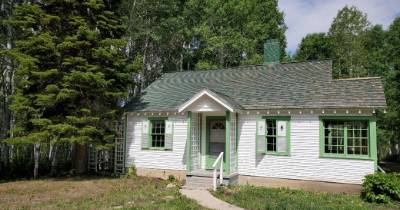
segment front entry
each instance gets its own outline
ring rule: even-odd
[[[207,117],[206,126],[207,130],[206,137],[206,169],[212,169],[212,166],[215,161],[221,152],[225,152],[226,132],[226,125],[225,116],[209,116]]]

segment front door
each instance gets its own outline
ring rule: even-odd
[[[221,152],[225,152],[226,132],[225,117],[223,117],[209,116],[208,118],[207,116],[207,121],[206,150],[206,169],[212,169],[212,166],[215,161]]]

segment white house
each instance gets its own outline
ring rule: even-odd
[[[224,166],[224,173],[227,178],[251,181],[251,177],[285,179],[360,184],[365,175],[373,173],[377,170],[376,112],[386,107],[384,92],[380,78],[332,79],[331,61],[281,63],[247,66],[225,69],[202,71],[188,71],[165,74],[145,89],[141,97],[133,99],[126,107],[126,167],[134,165],[139,174],[164,177],[171,175],[184,179],[188,176],[193,176],[206,173],[212,166],[217,157],[223,152]]]

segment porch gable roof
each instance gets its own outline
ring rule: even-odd
[[[189,99],[181,105],[178,108],[178,112],[181,112],[188,108],[191,105],[197,101],[203,96],[207,96],[217,103],[222,106],[228,110],[232,112],[237,109],[239,108],[240,110],[240,106],[238,105],[231,99],[227,96],[221,95],[223,94],[218,94],[208,89],[203,89],[194,95]]]

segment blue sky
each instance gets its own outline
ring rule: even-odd
[[[353,5],[357,7],[366,14],[369,20],[373,24],[379,24],[383,25],[385,29],[389,26],[396,16],[400,16],[400,0],[279,0],[279,9],[285,13],[285,22],[289,29],[285,33],[287,41],[287,52],[294,53],[302,38],[308,33],[323,32],[328,32],[331,23],[339,10],[346,5],[352,6]]]

